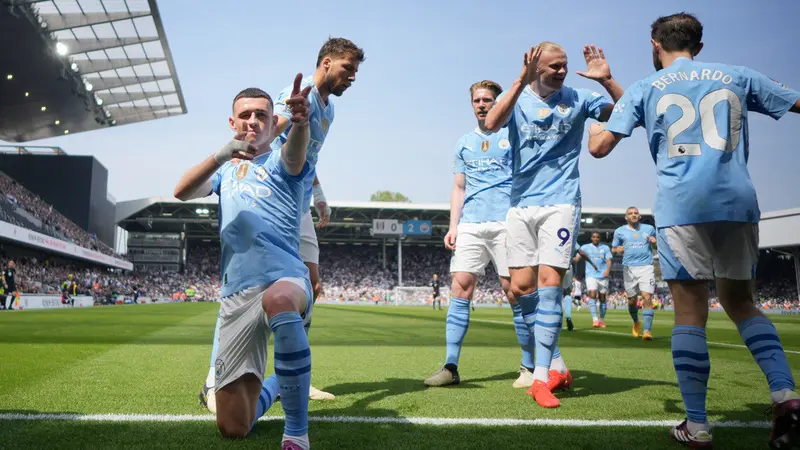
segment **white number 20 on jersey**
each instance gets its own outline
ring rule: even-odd
[[[710,148],[725,152],[733,152],[737,147],[741,136],[742,116],[741,100],[733,91],[724,88],[710,92],[703,97],[699,103],[700,120],[703,140]],[[682,114],[680,118],[669,126],[667,133],[669,158],[684,156],[698,156],[702,154],[700,143],[689,143],[675,144],[675,138],[688,129],[697,120],[697,111],[691,101],[683,95],[672,93],[663,96],[656,105],[657,115],[664,115],[670,106],[678,106],[681,110]],[[715,106],[723,101],[727,101],[730,107],[728,139],[721,137],[716,124]]]

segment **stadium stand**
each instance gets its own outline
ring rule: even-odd
[[[0,171],[0,193],[3,197],[0,201],[0,211],[4,220],[15,225],[34,230],[56,238],[74,243],[82,247],[97,251],[105,254],[117,256],[113,249],[68,219],[48,204],[4,173]]]
[[[15,257],[21,290],[26,293],[58,293],[60,285],[71,273],[78,286],[79,294],[92,295],[97,303],[108,303],[119,297],[147,296],[160,299],[177,299],[188,291],[195,290],[194,296],[184,300],[215,301],[219,294],[219,248],[213,242],[189,247],[185,273],[156,270],[150,271],[124,272],[106,269],[96,265],[77,263],[46,255]],[[393,290],[397,287],[396,272],[397,258],[393,252],[387,252],[386,269],[383,265],[381,247],[374,245],[322,245],[321,250],[321,270],[324,282],[324,292],[319,301],[324,302],[349,303],[355,302],[392,303]],[[794,291],[792,261],[781,254],[763,251],[759,265],[756,299],[760,307],[767,309],[800,309],[800,301]],[[408,285],[426,286],[434,272],[439,274],[444,286],[449,286],[449,252],[442,247],[410,247],[404,250],[404,279]],[[505,304],[495,270],[490,266],[480,280],[475,299],[476,304],[495,305],[500,297]],[[609,296],[609,306],[613,308],[625,308],[627,301],[619,278],[615,274],[612,278],[613,289]],[[13,254],[4,247],[0,252],[3,266]],[[658,297],[667,306],[671,305],[671,297],[663,291]],[[423,303],[429,300],[430,293],[424,292],[413,303]],[[718,306],[713,287],[709,306]],[[448,296],[445,288],[443,295]]]

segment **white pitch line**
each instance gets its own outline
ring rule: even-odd
[[[309,422],[332,423],[399,424],[443,426],[466,425],[493,427],[516,426],[571,427],[670,427],[676,424],[678,420],[602,420],[580,419],[515,419],[493,418],[439,418],[417,417],[377,417],[355,416],[309,416]],[[0,415],[0,420],[37,421],[107,422],[170,422],[215,421],[215,415],[172,415],[150,414],[69,414],[58,413],[48,414],[20,414],[4,413]],[[772,425],[766,421],[724,421],[711,423],[712,427],[741,428],[768,428]],[[281,416],[266,416],[258,420],[263,421],[279,421],[285,419]]]
[[[628,333],[610,331],[599,329],[584,329],[579,331],[585,331],[589,332],[623,336],[632,336]],[[732,348],[740,348],[747,349],[746,345],[717,342],[708,341],[709,345]],[[484,319],[472,319],[471,317],[470,321],[508,325],[514,326],[512,322],[494,320]],[[800,355],[800,351],[784,349],[784,352],[790,354]],[[662,339],[662,337],[656,337],[656,339]],[[663,337],[669,340],[672,338]]]

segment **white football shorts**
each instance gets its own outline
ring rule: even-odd
[[[484,275],[486,267],[490,261],[494,264],[499,276],[504,277],[509,277],[506,250],[506,227],[504,222],[496,221],[497,222],[474,223],[467,223],[459,224],[457,228],[456,248],[451,259],[450,273],[465,272],[480,275]]]
[[[508,262],[509,268],[533,267],[541,264],[564,269],[569,268],[576,233],[579,229],[580,223],[580,206],[576,205],[560,204],[559,205],[541,206],[513,207],[509,209],[506,221]]]
[[[219,314],[220,321],[218,349],[215,364],[215,392],[249,373],[255,374],[262,383],[266,368],[268,342],[271,334],[266,315],[262,306],[262,295],[272,285],[261,285],[245,289],[230,296],[221,299]],[[294,283],[306,293],[306,309],[302,316],[304,325],[310,322],[313,308],[311,284],[307,278],[287,277],[276,280]]]

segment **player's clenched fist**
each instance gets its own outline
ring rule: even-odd
[[[301,73],[298,73],[295,78],[293,88],[290,97],[286,99],[285,104],[292,114],[290,119],[293,124],[300,126],[304,126],[308,124],[310,112],[310,104],[308,100],[308,96],[312,86],[308,86],[301,91],[300,87],[303,77]]]
[[[214,158],[220,166],[233,159],[248,160],[252,160],[256,152],[256,149],[250,142],[244,141],[248,131],[240,131],[233,137],[235,138],[221,148],[214,154]]]

